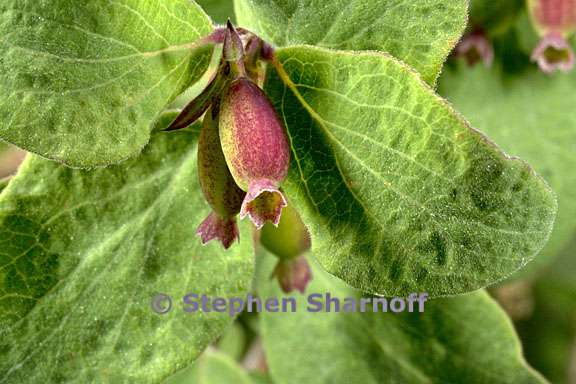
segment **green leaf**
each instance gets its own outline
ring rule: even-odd
[[[250,377],[252,380],[254,384],[274,384],[274,383],[269,375],[267,374],[262,373],[258,372],[250,372]]]
[[[210,59],[209,47],[199,48],[192,42],[212,31],[210,20],[193,1],[131,0],[81,2],[70,0],[37,1],[33,0],[9,0],[0,5],[0,131],[1,138],[27,150],[72,166],[89,167],[116,163],[137,154],[149,140],[152,121],[167,104],[203,73]]]
[[[554,383],[574,383],[576,378],[576,325],[576,281],[574,277],[576,273],[576,237],[573,243],[563,250],[554,262],[534,285],[532,290],[534,305],[532,316],[517,322],[516,326],[523,341],[527,360]]]
[[[485,137],[473,129],[409,69],[387,55],[376,53],[335,52],[313,47],[302,46],[280,49],[277,53],[286,70],[269,76],[267,91],[286,124],[292,147],[292,162],[285,188],[289,196],[302,211],[304,221],[310,228],[314,253],[326,269],[355,287],[367,292],[388,295],[427,291],[431,296],[461,293],[484,287],[509,275],[529,262],[545,244],[551,230],[556,210],[555,198],[545,183],[524,162],[509,158]]]
[[[226,332],[221,336],[216,345],[219,351],[229,356],[234,359],[239,361],[242,357],[244,353],[247,346],[247,335],[242,325],[237,321],[227,328]]]
[[[11,177],[7,177],[0,179],[0,193],[7,187],[10,181]]]
[[[429,84],[434,84],[444,61],[461,36],[467,22],[467,0],[390,0],[386,1],[370,0],[335,0],[331,1],[317,0],[306,1],[282,0],[235,0],[235,9],[239,24],[253,31],[265,39],[279,46],[307,44],[336,49],[369,50],[385,51],[415,68]]]
[[[277,384],[324,383],[336,384],[353,383],[373,384],[380,383],[513,383],[517,384],[540,383],[546,382],[527,365],[521,355],[520,345],[509,320],[495,302],[484,291],[454,298],[434,300],[426,303],[424,313],[326,312],[306,312],[308,294],[329,292],[332,297],[360,299],[363,295],[321,269],[316,262],[312,262],[314,279],[308,287],[306,295],[291,295],[299,302],[295,313],[279,313],[263,312],[262,317],[263,341],[272,378]],[[275,282],[259,279],[261,297],[284,297]]]
[[[525,6],[525,0],[511,0],[496,2],[492,0],[471,0],[470,5],[470,24],[473,28],[480,27],[487,33],[492,36],[500,34],[506,31],[513,23]]]
[[[163,383],[165,384],[250,384],[254,383],[248,374],[230,357],[220,352],[208,350],[194,363],[193,366],[175,375]]]
[[[229,17],[232,22],[235,22],[233,4],[233,0],[195,0],[206,12],[210,16],[214,22],[224,25]]]
[[[35,382],[39,383],[84,382],[123,382],[156,383],[190,362],[232,322],[227,313],[186,313],[182,307],[182,295],[193,293],[224,297],[245,295],[251,283],[253,265],[250,227],[241,224],[241,242],[226,252],[216,241],[203,246],[194,231],[210,210],[200,191],[196,167],[196,148],[197,132],[184,130],[173,133],[157,133],[139,158],[116,166],[90,171],[74,170],[34,156],[28,159],[0,198],[0,382]],[[162,315],[153,313],[150,299],[159,292],[170,295],[173,301],[172,312]]]
[[[576,189],[576,125],[576,116],[572,113],[576,102],[576,72],[548,76],[539,72],[535,68],[525,71],[521,76],[503,77],[498,69],[489,70],[479,66],[472,69],[464,68],[448,71],[441,80],[441,92],[460,110],[466,115],[475,126],[490,136],[510,154],[520,156],[531,164],[550,184],[558,196],[559,210],[555,226],[549,241],[538,260],[545,261],[559,252],[576,236],[576,201],[573,194]]]

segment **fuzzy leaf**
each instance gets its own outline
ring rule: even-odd
[[[299,302],[295,313],[263,313],[261,325],[265,350],[272,378],[279,384],[296,384],[312,382],[319,384],[371,383],[480,383],[525,384],[545,382],[522,358],[520,345],[509,319],[493,300],[484,291],[448,299],[439,299],[427,302],[423,313],[323,312],[307,313],[307,295],[315,293],[323,294],[327,292],[340,299],[350,297],[359,300],[363,295],[324,271],[317,263],[312,262],[314,278],[304,295],[291,295]],[[275,283],[261,278],[259,294],[263,297],[285,297]]]
[[[252,384],[253,382],[247,372],[243,370],[241,366],[230,357],[223,353],[215,351],[207,350],[190,368],[178,373],[163,383],[166,384]]]
[[[510,154],[520,156],[527,161],[546,179],[557,194],[559,207],[558,216],[550,240],[538,260],[544,262],[567,246],[576,236],[576,201],[573,194],[576,189],[576,117],[572,112],[576,103],[576,72],[548,76],[531,67],[522,76],[504,77],[498,69],[489,70],[479,66],[473,69],[463,68],[447,71],[441,82],[442,93],[460,110],[468,116],[474,125],[490,136]]]
[[[501,280],[529,262],[545,244],[551,230],[556,210],[555,198],[545,183],[522,161],[509,158],[485,137],[473,129],[409,69],[387,55],[374,53],[335,52],[307,46],[280,49],[277,53],[287,72],[280,77],[272,72],[267,85],[268,92],[286,123],[292,146],[292,162],[285,188],[290,199],[303,211],[303,219],[310,228],[314,253],[326,269],[355,287],[367,292],[389,295],[425,290],[433,296],[468,292]]]
[[[33,382],[42,383],[81,382],[123,382],[156,383],[189,363],[231,323],[228,313],[187,313],[182,310],[182,296],[190,292],[222,297],[244,295],[249,288],[253,267],[251,234],[247,225],[241,225],[241,242],[226,252],[217,242],[202,246],[194,231],[210,210],[200,192],[196,167],[196,133],[184,130],[174,133],[157,133],[139,158],[116,166],[90,171],[74,170],[34,156],[26,160],[20,171],[0,197],[0,382]],[[163,315],[153,313],[150,300],[158,291],[172,296],[173,310]]]
[[[296,0],[235,0],[235,9],[238,21],[243,26],[252,30],[271,42],[279,46],[307,44],[336,49],[371,50],[386,51],[415,68],[429,84],[433,84],[441,70],[442,65],[451,50],[458,41],[465,27],[467,19],[467,0],[390,0],[386,1],[368,0],[338,0],[334,1],[314,0],[308,1]]]
[[[11,177],[7,177],[0,179],[0,193],[6,188],[10,181]]]
[[[210,62],[209,48],[193,49],[191,43],[212,31],[210,20],[193,1],[131,0],[81,2],[69,0],[38,1],[34,0],[8,0],[0,4],[0,134],[0,138],[27,150],[72,166],[89,167],[119,162],[138,153],[149,140],[151,122],[166,104],[200,76]]]

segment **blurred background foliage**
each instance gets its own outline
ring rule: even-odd
[[[576,72],[544,74],[530,60],[530,55],[539,38],[532,25],[523,1],[499,1],[475,0],[471,3],[470,29],[481,27],[494,47],[494,62],[488,69],[480,63],[472,67],[465,65],[461,59],[453,56],[446,67],[438,91],[445,97],[478,129],[485,133],[509,154],[524,159],[545,178],[557,195],[559,207],[557,220],[550,241],[531,265],[511,280],[491,289],[493,295],[507,311],[513,320],[523,344],[525,356],[529,363],[553,383],[576,383],[576,201],[575,197],[576,181]],[[573,35],[570,44],[576,48]]]
[[[196,2],[201,6],[212,19],[216,24],[225,24],[229,17],[233,23],[235,20],[233,6],[233,0],[197,0]]]

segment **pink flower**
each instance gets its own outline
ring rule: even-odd
[[[494,55],[492,44],[482,30],[477,30],[465,36],[464,36],[457,46],[455,51],[456,55],[465,58],[469,66],[473,66],[481,60],[486,67],[490,67],[493,63]]]
[[[312,273],[309,265],[304,255],[299,256],[299,257],[291,259],[281,259],[277,264],[272,274],[278,281],[283,292],[289,293],[296,289],[301,293],[304,293],[308,284],[312,278]]]
[[[574,65],[574,53],[569,43],[565,40],[563,36],[556,32],[551,32],[543,37],[532,53],[531,60],[537,63],[542,71],[545,73],[551,73],[556,70],[560,70],[564,72],[570,71]]]
[[[542,71],[546,73],[550,73],[556,70],[560,70],[566,72],[572,69],[574,65],[574,53],[567,39],[568,36],[573,33],[576,28],[576,0],[530,0],[528,4],[531,17],[534,26],[541,37],[540,41],[533,51],[531,56],[531,60],[537,63]]]

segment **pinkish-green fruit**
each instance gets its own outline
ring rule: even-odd
[[[277,227],[267,224],[265,225],[260,234],[260,242],[266,249],[279,258],[278,262],[271,276],[277,279],[283,291],[287,293],[296,289],[303,293],[307,285],[312,278],[312,274],[305,256],[311,245],[310,235],[300,216],[293,205],[288,205],[284,211]]]
[[[204,118],[198,146],[198,170],[201,189],[206,199],[213,211],[200,225],[197,232],[204,244],[213,239],[219,239],[223,245],[227,249],[239,235],[236,220],[236,216],[240,210],[245,194],[236,184],[228,168],[221,148],[218,127],[218,120],[213,110],[209,108]]]
[[[284,210],[278,226],[274,226],[270,224],[266,224],[262,229],[260,233],[260,243],[269,251],[275,255],[280,259],[293,259],[307,252],[311,246],[311,241],[309,232],[298,213],[291,203]]]
[[[239,186],[247,192],[240,211],[240,217],[244,218],[247,214],[258,229],[267,221],[277,225],[280,219],[282,208],[287,205],[285,198],[279,189],[280,184],[286,176],[290,160],[290,152],[287,134],[272,105],[262,90],[254,83],[246,77],[239,77],[230,83],[222,98],[220,108],[220,135],[223,152],[232,175]]]

